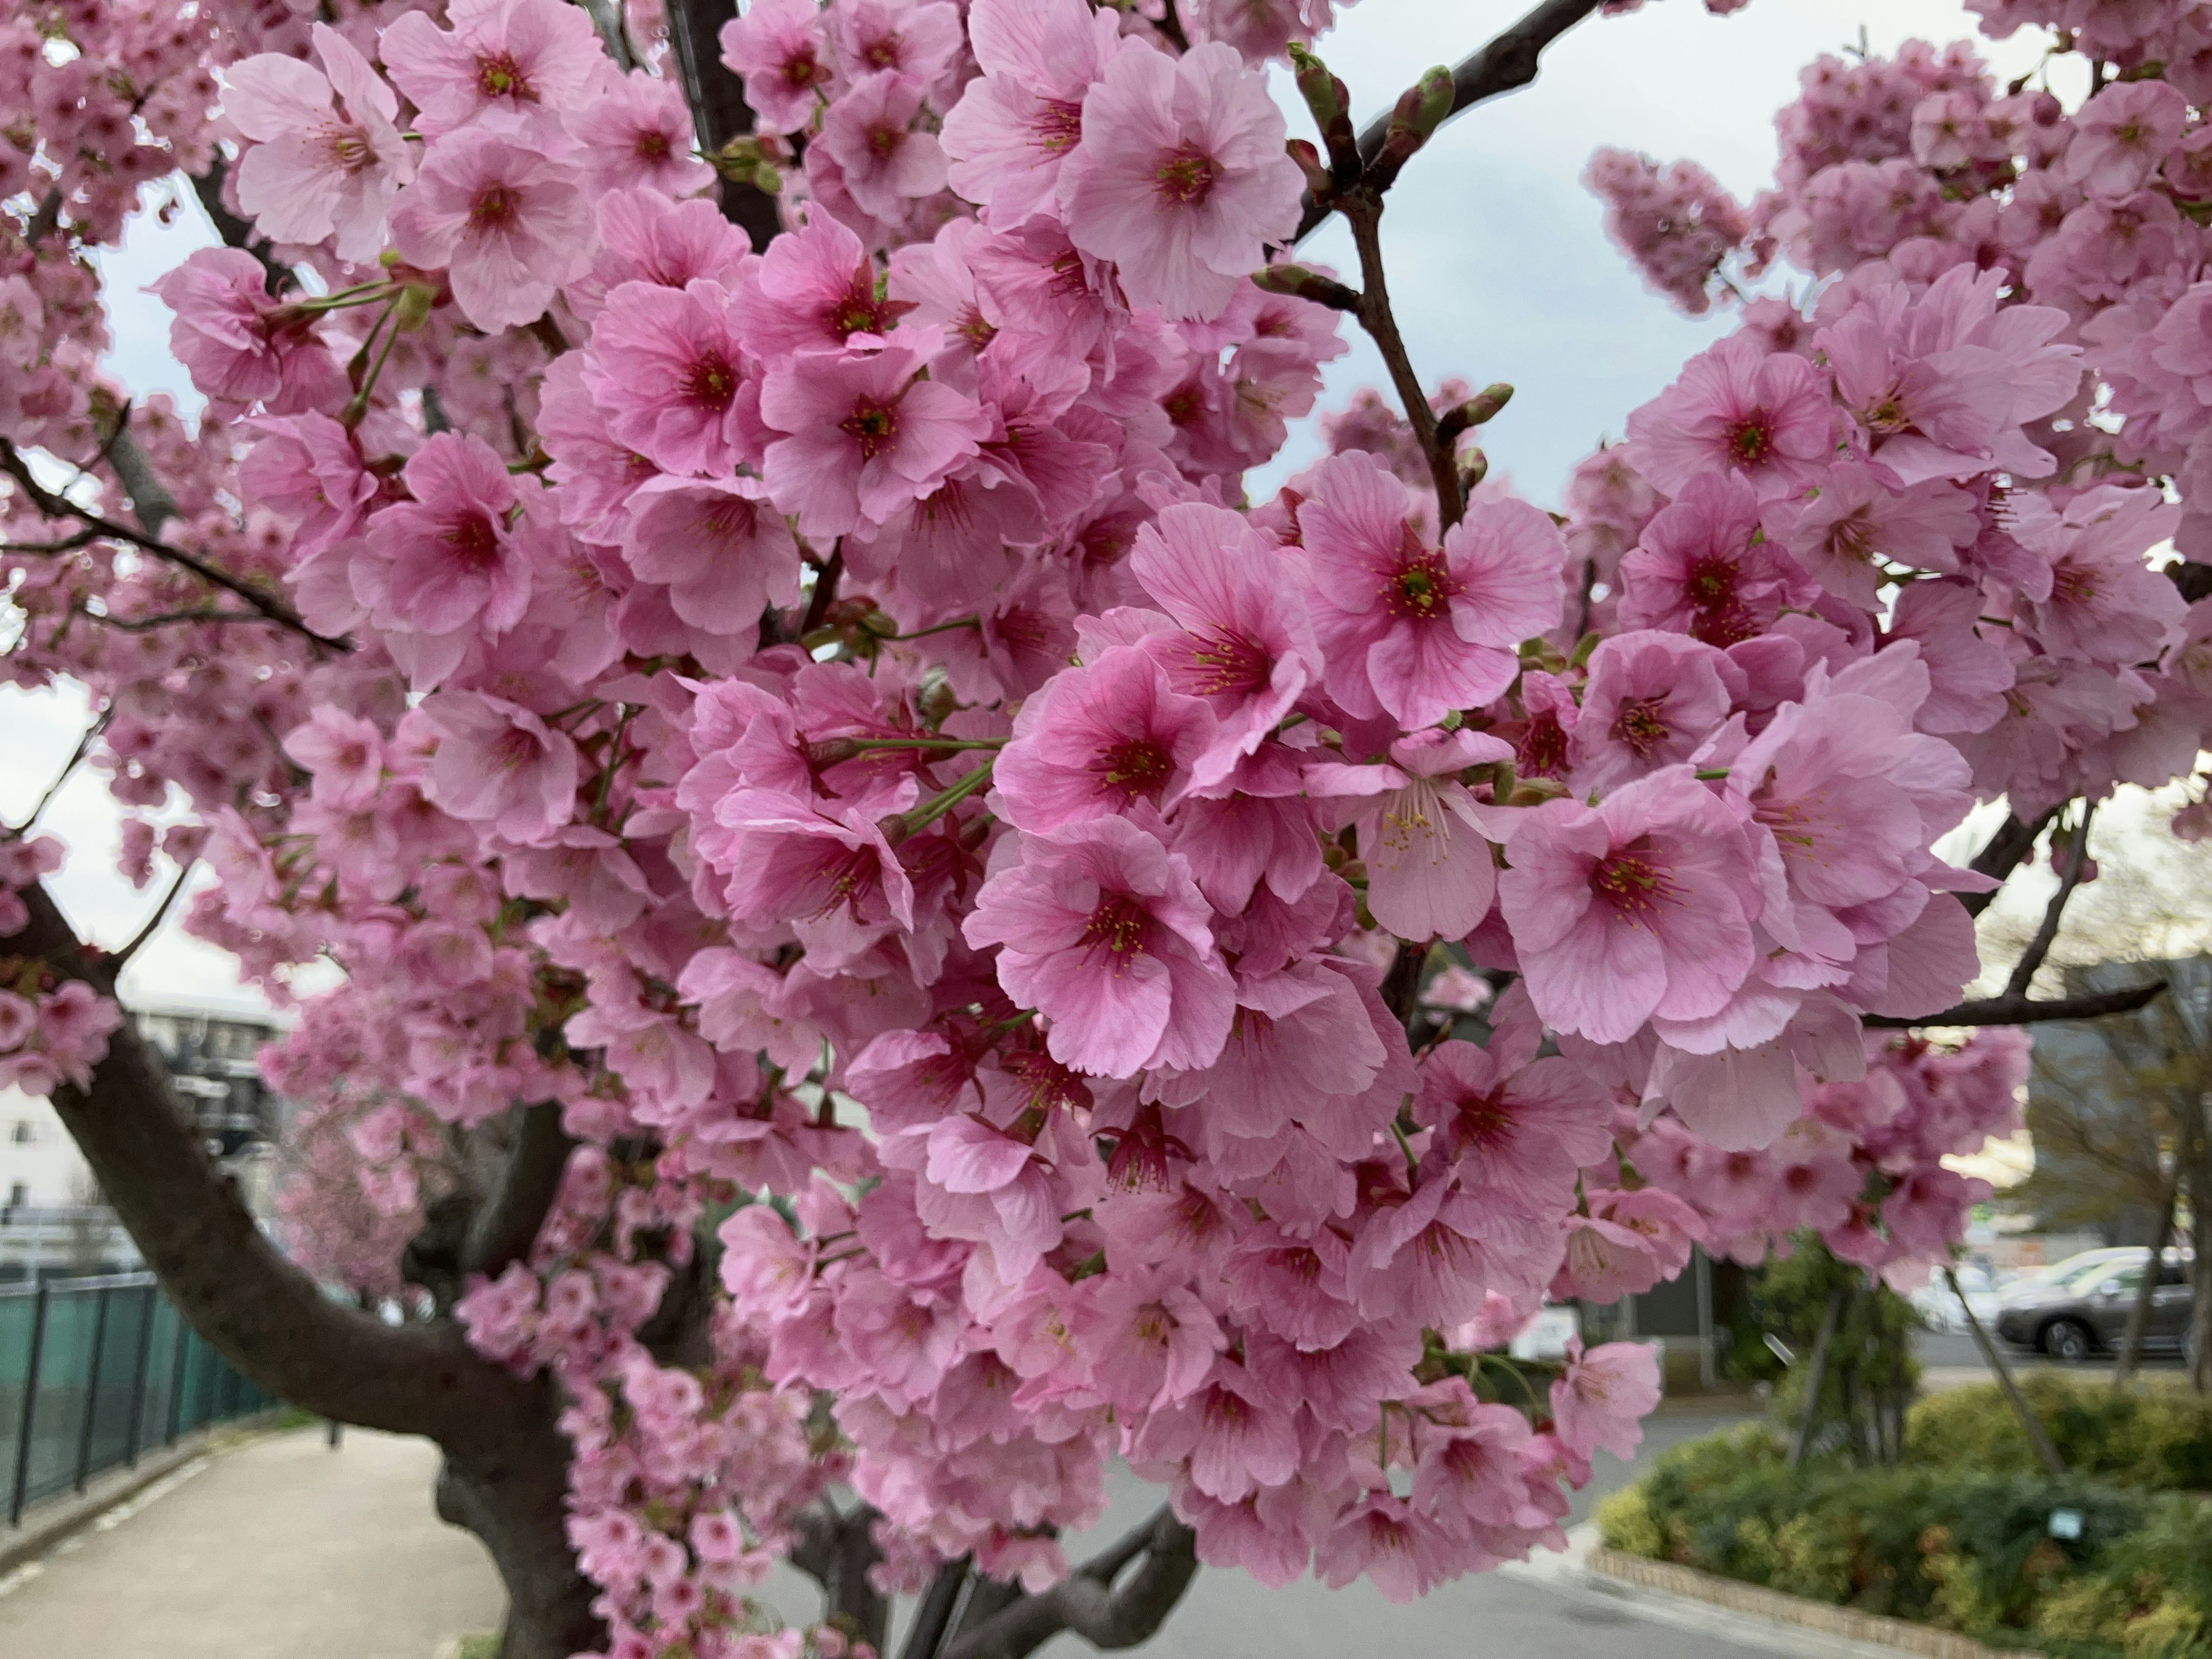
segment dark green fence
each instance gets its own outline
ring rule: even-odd
[[[180,1318],[148,1274],[0,1285],[0,1488],[8,1492],[8,1522],[16,1524],[27,1506],[65,1492],[83,1489],[91,1474],[134,1463],[143,1452],[209,1425],[265,1410],[276,1403],[236,1371]]]

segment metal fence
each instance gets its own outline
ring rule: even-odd
[[[6,1491],[8,1523],[18,1523],[27,1506],[70,1490],[82,1491],[93,1474],[135,1462],[144,1451],[206,1425],[265,1410],[276,1403],[234,1370],[177,1315],[149,1274],[0,1285],[0,1491]]]

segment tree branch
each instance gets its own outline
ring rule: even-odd
[[[185,1320],[266,1392],[324,1416],[380,1430],[465,1441],[543,1407],[535,1387],[471,1352],[459,1328],[449,1323],[394,1326],[330,1297],[277,1250],[241,1200],[234,1182],[215,1165],[193,1122],[179,1109],[164,1071],[127,1018],[84,1090],[64,1085],[52,1103],[151,1270]],[[40,959],[56,974],[114,996],[113,962],[83,946],[42,884],[21,890],[31,918],[22,933],[0,941],[0,953]]]
[[[1437,419],[1428,401],[1395,321],[1388,290],[1379,231],[1382,199],[1364,187],[1357,187],[1340,204],[1352,231],[1361,266],[1362,282],[1358,318],[1385,361],[1412,430],[1428,464],[1438,502],[1440,527],[1448,530],[1460,522],[1464,512],[1464,501],[1450,445],[1439,441]]]
[[[1870,1028],[1903,1029],[1934,1026],[1995,1026],[2094,1018],[2140,1010],[2168,988],[2163,980],[2143,986],[2111,992],[2042,1000],[2012,994],[1966,1001],[1943,1012],[1919,1017],[1864,1015],[1863,1024]]]
[[[889,1602],[869,1582],[866,1570],[881,1558],[872,1533],[878,1512],[865,1503],[842,1515],[827,1498],[797,1517],[798,1543],[787,1558],[790,1565],[814,1578],[823,1588],[827,1614],[843,1613],[859,1626],[860,1637],[880,1652],[884,1644],[889,1619]]]
[[[2045,827],[2055,818],[2061,808],[2054,805],[2029,823],[2010,814],[1967,866],[1976,872],[2002,883],[2029,854]],[[1960,893],[1957,896],[1970,915],[1978,915],[1994,901],[1996,891],[1980,893]]]
[[[176,878],[153,913],[133,938],[112,956],[112,970],[118,975],[123,969],[149,941],[161,926],[189,879],[196,860],[185,860],[179,869]]]
[[[2087,857],[2087,839],[2094,805],[2085,799],[2070,842],[2070,855],[2037,932],[2011,973],[2004,990],[2007,997],[2025,998],[2034,975],[2043,963],[2057,936],[2065,907],[2079,883]],[[2053,848],[2055,861],[2057,838],[2054,831]]]
[[[286,604],[191,553],[163,542],[155,536],[106,519],[40,486],[10,441],[0,437],[0,468],[22,489],[32,503],[47,518],[73,518],[100,537],[122,541],[187,571],[252,605],[263,617],[297,633],[317,644],[337,651],[350,652],[350,642],[322,635],[312,629]]]
[[[117,413],[115,428],[104,441],[103,453],[131,499],[134,516],[148,536],[158,537],[166,523],[178,514],[177,503],[128,429],[131,407],[126,404]]]
[[[16,840],[29,833],[84,758],[109,721],[112,711],[104,709],[90,723],[66,762],[21,825],[0,832],[0,841]]]
[[[970,1570],[970,1558],[964,1557],[943,1565],[933,1577],[920,1603],[902,1650],[902,1659],[934,1659],[948,1629],[962,1589],[965,1586]]]
[[[737,15],[736,0],[669,0],[666,9],[670,38],[675,49],[680,80],[693,114],[701,147],[711,161],[732,140],[756,131],[755,114],[744,100],[742,79],[720,61],[719,33],[723,24]],[[777,199],[749,183],[722,177],[719,199],[725,216],[746,231],[757,252],[763,252],[782,228]]]
[[[251,222],[233,213],[223,201],[222,193],[229,163],[219,149],[215,149],[205,172],[190,176],[194,192],[214,229],[227,246],[247,252],[264,266],[267,292],[278,295],[295,280],[292,271],[277,259],[269,241],[256,234]]]
[[[1601,0],[1547,0],[1455,67],[1453,76],[1454,99],[1448,121],[1480,102],[1530,84],[1537,77],[1541,52],[1568,29],[1599,9]],[[1389,126],[1388,116],[1373,120],[1359,136],[1358,149],[1363,162],[1371,163],[1382,154]],[[1329,210],[1315,203],[1308,195],[1292,245],[1303,240],[1325,221]]]
[[[1104,1651],[1135,1647],[1155,1633],[1186,1592],[1197,1570],[1194,1532],[1164,1506],[1146,1522],[1049,1590],[1022,1598],[957,1639],[944,1651],[943,1659],[1021,1659],[1059,1633],[1070,1631]],[[1123,1568],[1142,1557],[1141,1565],[1119,1589],[1112,1583]]]
[[[526,1260],[556,1196],[576,1141],[562,1128],[560,1103],[548,1099],[518,1108],[515,1137],[503,1167],[497,1188],[473,1217],[461,1256],[464,1270],[496,1278],[510,1262]]]

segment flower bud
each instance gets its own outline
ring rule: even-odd
[[[1266,267],[1253,273],[1251,281],[1265,291],[1297,297],[1340,311],[1358,312],[1361,296],[1350,288],[1305,266],[1283,262]]]

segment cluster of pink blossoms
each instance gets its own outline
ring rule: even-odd
[[[2212,718],[2203,602],[2155,562],[2201,535],[2205,164],[2186,7],[2008,6],[1996,22],[2131,23],[2107,58],[2168,70],[2106,87],[2080,110],[1995,88],[1967,51],[1817,66],[1790,113],[1778,191],[1740,210],[1699,172],[1606,157],[1594,170],[1630,251],[1685,305],[1776,258],[1829,279],[1808,312],[1766,299],[1575,473],[1563,523],[1492,483],[1446,524],[1413,431],[1370,397],[1327,424],[1331,453],[1264,501],[1245,494],[1344,349],[1335,311],[1249,282],[1297,224],[1302,181],[1261,65],[1331,21],[1322,0],[1185,7],[1184,36],[1085,0],[757,0],[718,43],[762,120],[744,165],[782,167],[784,232],[760,252],[717,210],[658,21],[631,8],[632,67],[561,0],[452,0],[200,46],[224,93],[167,155],[225,138],[228,202],[307,283],[278,294],[244,249],[200,252],[160,284],[209,414],[195,434],[153,403],[127,425],[167,494],[164,541],[289,603],[314,636],[217,605],[186,571],[105,538],[57,554],[0,551],[24,625],[6,672],[94,687],[131,872],[203,856],[220,875],[192,921],[275,990],[320,955],[346,969],[269,1062],[288,1091],[321,1097],[293,1211],[332,1273],[377,1290],[450,1181],[439,1133],[546,1100],[583,1145],[535,1252],[453,1304],[481,1351],[568,1390],[573,1538],[621,1659],[836,1652],[837,1630],[772,1634],[749,1592],[832,1480],[874,1505],[886,1589],[967,1554],[999,1579],[1050,1583],[1117,1456],[1164,1484],[1206,1561],[1409,1594],[1558,1540],[1564,1494],[1656,1399],[1651,1357],[1624,1344],[1576,1355],[1536,1410],[1511,1409],[1486,1352],[1547,1297],[1617,1297],[1679,1272],[1694,1243],[1750,1259],[1803,1227],[1901,1283],[1948,1251],[1977,1192],[1941,1161],[2012,1125],[2019,1042],[1890,1048],[1863,1025],[1947,1009],[1978,972],[1964,872],[1931,851],[1977,799],[2021,814],[2190,771]],[[0,416],[125,496],[107,454],[122,401],[93,374],[103,210],[71,184],[42,240],[11,218],[0,259]],[[112,1007],[0,1006],[0,1064],[81,1073]],[[728,1212],[708,1351],[657,1358],[646,1329],[672,1286],[701,1280],[695,1234]],[[51,542],[52,526],[11,490],[6,543]],[[156,830],[173,784],[196,821]]]

